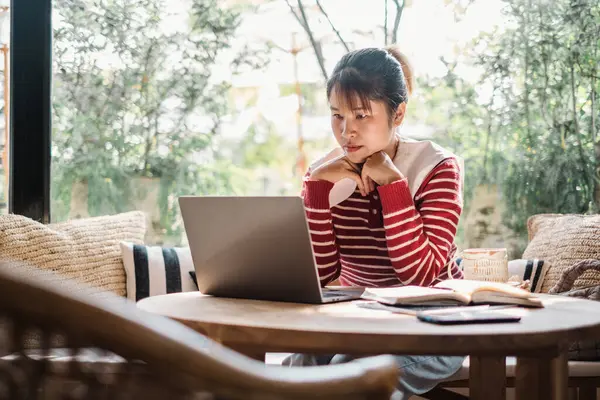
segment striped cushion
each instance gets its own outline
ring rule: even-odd
[[[167,247],[138,245],[128,242],[121,242],[120,244],[126,276],[127,297],[135,302],[147,297],[170,293],[196,291],[197,289],[190,274],[194,269],[190,251],[188,247],[183,248],[177,247]]]
[[[198,287],[198,285],[196,276],[195,271],[190,271],[189,273],[196,287],[197,289]]]
[[[523,280],[530,280],[530,291],[536,293],[540,292],[548,266],[543,260],[533,259],[528,260],[524,259],[516,259],[508,262],[509,277],[516,275],[520,277]]]

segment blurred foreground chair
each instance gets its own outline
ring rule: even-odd
[[[56,278],[54,274],[7,262],[0,262],[0,351],[0,399],[73,399],[86,398],[111,399],[132,398],[155,399],[283,399],[287,400],[302,399],[390,399],[398,378],[398,371],[393,359],[386,356],[367,358],[354,363],[332,366],[291,368],[268,366],[231,350],[174,321],[141,311],[130,301]]]

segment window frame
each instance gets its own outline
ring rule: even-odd
[[[11,0],[10,16],[11,20],[10,51],[10,89],[9,180],[9,213],[19,214],[43,223],[50,223],[50,199],[52,102],[52,0]]]

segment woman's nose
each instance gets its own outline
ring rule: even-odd
[[[356,131],[353,125],[347,121],[349,120],[345,120],[342,124],[342,136],[348,138],[353,137],[356,135]]]

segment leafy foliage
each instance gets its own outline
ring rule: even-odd
[[[240,21],[240,10],[224,8],[217,0],[193,0],[188,18],[174,23],[164,0],[56,0],[55,52],[53,154],[53,217],[59,220],[68,216],[72,187],[75,182],[86,181],[89,189],[88,210],[91,215],[120,212],[134,207],[134,200],[143,195],[130,181],[135,177],[152,177],[162,180],[160,203],[166,235],[178,236],[181,227],[173,227],[174,216],[178,213],[175,199],[181,194],[211,193],[216,194],[235,193],[244,185],[243,172],[222,158],[214,146],[224,115],[228,112],[227,99],[228,83],[213,79],[217,57],[230,50],[230,45]],[[260,65],[263,60],[250,49],[244,48],[232,63],[233,72],[251,63]]]
[[[575,213],[598,212],[600,204],[599,177],[600,153],[594,153],[594,145],[598,146],[598,119],[600,112],[596,95],[600,88],[597,77],[597,66],[600,61],[600,3],[594,0],[564,0],[553,2],[541,0],[509,0],[505,9],[512,26],[503,33],[483,37],[477,47],[487,49],[480,54],[476,63],[485,69],[483,83],[495,87],[491,101],[499,106],[494,118],[495,148],[504,154],[502,167],[506,166],[507,172],[504,181],[505,194],[509,207],[508,219],[515,229],[524,229],[524,221],[532,214],[546,212]]]
[[[220,135],[223,121],[232,116],[227,97],[231,92],[227,83],[215,78],[217,59],[225,53],[237,53],[230,66],[234,72],[260,68],[266,63],[260,43],[234,50],[230,47],[244,10],[224,8],[217,0],[192,0],[188,19],[173,24],[165,0],[56,0],[53,166],[53,218],[62,220],[68,216],[73,183],[85,180],[89,188],[88,208],[91,215],[123,211],[134,207],[134,200],[144,195],[131,181],[134,177],[160,178],[161,225],[167,237],[177,238],[182,229],[177,223],[177,197],[183,193],[252,194],[262,191],[269,171],[277,170],[291,184],[279,190],[284,194],[296,191],[299,177],[292,175],[296,148],[266,120],[254,121],[241,139],[232,141]],[[504,14],[509,25],[479,37],[470,47],[460,50],[454,59],[442,59],[447,71],[443,77],[419,79],[417,92],[409,104],[408,122],[434,127],[436,140],[465,158],[466,211],[469,206],[469,192],[479,184],[496,184],[507,202],[505,224],[524,236],[528,216],[541,212],[580,213],[600,211],[600,146],[599,127],[600,3],[596,0],[505,0]],[[322,116],[322,84],[301,86],[305,114]],[[309,160],[331,145],[331,137],[325,135],[321,141],[306,141],[305,148]],[[459,19],[473,0],[447,0]],[[482,73],[479,82],[467,81],[459,71],[466,66]],[[281,85],[280,95],[292,94],[296,87]]]
[[[481,79],[476,85],[470,84],[454,73],[456,62],[447,62],[448,72],[442,79],[423,82],[423,108],[439,111],[437,122],[426,116],[430,122],[446,128],[437,135],[443,143],[466,158],[466,188],[470,189],[479,184],[498,184],[507,203],[505,223],[519,234],[525,235],[527,217],[537,213],[584,213],[600,211],[600,144],[598,120],[600,116],[598,69],[600,61],[600,3],[594,0],[506,0],[504,11],[508,25],[505,29],[482,35],[457,58],[481,71]]]

